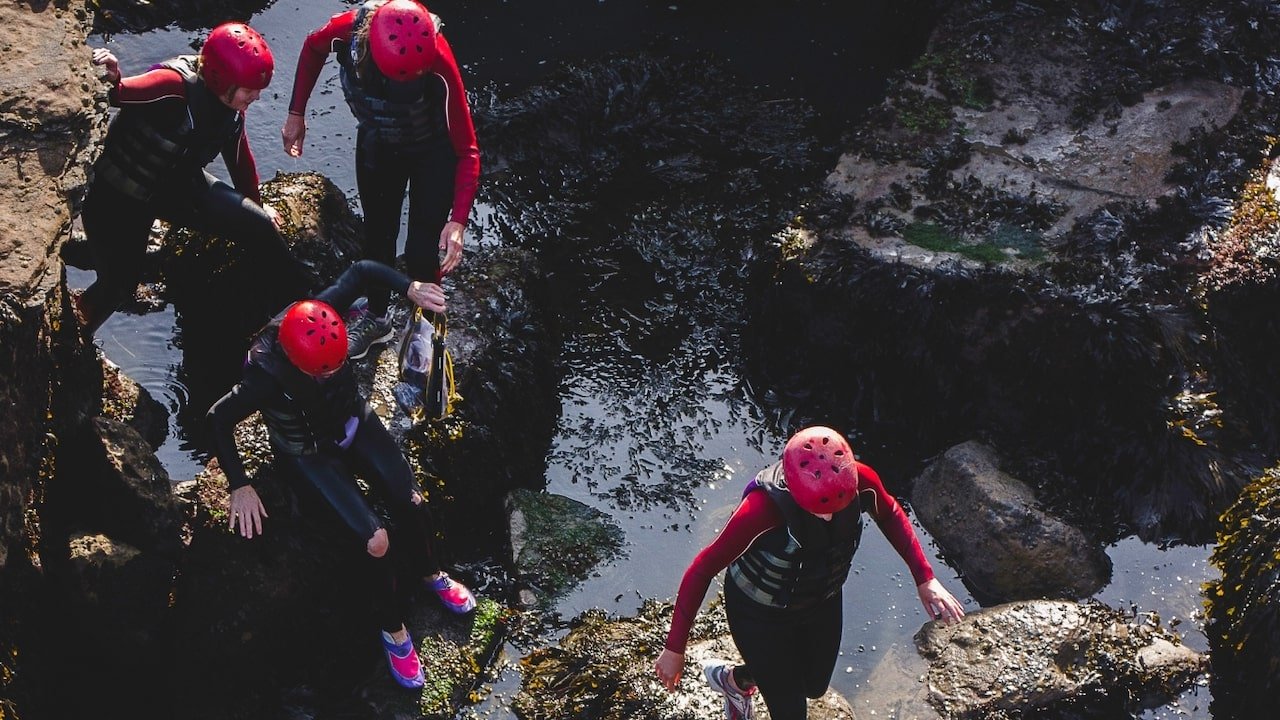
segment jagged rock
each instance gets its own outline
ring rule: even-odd
[[[103,367],[103,415],[126,424],[135,429],[154,451],[164,443],[168,433],[168,411],[144,388],[132,379],[122,373],[120,367],[101,355]]]
[[[1214,660],[1212,708],[1216,717],[1261,717],[1274,712],[1275,700],[1280,694],[1280,663],[1276,651],[1280,635],[1280,541],[1280,467],[1272,467],[1246,486],[1239,499],[1223,516],[1218,545],[1213,553],[1212,562],[1221,572],[1221,577],[1210,581],[1206,587],[1208,624],[1206,630]]]
[[[97,417],[90,422],[87,431],[69,441],[68,447],[60,449],[58,480],[48,488],[49,517],[58,517],[58,525],[93,529],[146,552],[158,552],[174,558],[180,550],[183,522],[167,473],[156,457],[152,448],[133,427],[111,418]]]
[[[723,698],[708,687],[701,672],[702,662],[714,659],[741,660],[730,639],[721,601],[712,602],[700,612],[691,632],[684,673],[675,691],[668,693],[658,681],[652,667],[662,649],[670,619],[671,604],[647,600],[635,618],[612,618],[599,610],[587,611],[573,620],[570,632],[555,646],[536,649],[523,660],[524,675],[521,689],[514,702],[515,709],[525,720],[713,720],[723,717]],[[809,701],[809,720],[852,720],[855,716],[847,701],[830,689],[823,697]],[[770,718],[764,703],[756,699],[755,718]]]
[[[603,512],[564,496],[519,489],[509,493],[506,500],[513,565],[518,576],[535,589],[545,603],[589,576],[600,563],[609,561],[619,553],[623,540],[622,530]]]
[[[1110,582],[1111,563],[1101,544],[1041,509],[1031,488],[1000,470],[998,458],[990,448],[972,441],[953,447],[937,459],[913,482],[913,507],[932,537],[946,550],[947,559],[961,570],[966,584],[981,595],[996,602],[1042,598],[1088,598]]]

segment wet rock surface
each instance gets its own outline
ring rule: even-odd
[[[934,540],[947,549],[948,561],[961,571],[963,580],[986,604],[1040,598],[1088,598],[1100,590],[1111,580],[1111,562],[1099,541],[1089,539],[1080,530],[1041,510],[1031,487],[999,470],[999,458],[988,448],[974,441],[952,447],[933,463],[913,482],[914,509]]]
[[[103,357],[103,415],[126,424],[135,429],[154,451],[162,445],[168,433],[168,410],[162,405],[143,387],[123,373],[117,365]]]

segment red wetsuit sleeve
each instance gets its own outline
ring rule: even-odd
[[[917,586],[934,578],[934,573],[921,547],[910,521],[899,503],[884,487],[877,472],[859,461],[857,467],[860,499],[864,510],[870,514],[891,544],[908,566]]]
[[[477,190],[480,171],[480,157],[475,130],[459,68],[449,45],[443,36],[437,36],[440,58],[433,70],[444,82],[447,90],[446,105],[446,118],[450,140],[457,158],[454,189],[454,200],[450,220],[466,225]]]
[[[249,145],[247,129],[242,121],[241,131],[238,138],[232,138],[223,150],[222,155],[236,189],[243,195],[261,205],[258,173],[256,167],[256,163]]]
[[[299,115],[305,115],[307,103],[329,54],[350,41],[354,32],[354,22],[359,8],[353,9],[333,15],[326,24],[307,35],[301,48],[296,69],[288,113]]]
[[[168,99],[185,99],[185,84],[181,76],[177,71],[166,68],[156,68],[140,75],[124,77],[109,91],[109,101],[111,105],[118,107],[129,105],[146,104]]]
[[[782,515],[764,491],[752,491],[744,498],[718,537],[696,556],[685,572],[677,595],[670,629],[665,644],[666,649],[676,653],[684,654],[692,624],[713,578],[747,550],[759,536],[783,523]]]

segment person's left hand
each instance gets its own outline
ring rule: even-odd
[[[965,614],[961,603],[934,578],[919,585],[917,589],[919,597],[927,613],[931,619],[941,621],[945,626],[959,621]]]
[[[261,206],[263,210],[267,215],[277,230],[281,229],[282,225],[282,219],[278,211],[273,206],[263,203]]]
[[[426,283],[419,281],[412,281],[406,294],[407,298],[420,308],[434,312],[443,312],[446,308],[444,291],[440,285],[433,283]]]
[[[461,223],[450,221],[445,224],[440,236],[439,249],[446,254],[441,263],[441,275],[446,274],[453,270],[460,262],[462,254],[464,227]]]

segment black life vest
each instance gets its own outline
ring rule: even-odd
[[[449,89],[443,78],[433,72],[409,82],[394,82],[378,71],[371,61],[366,62],[366,77],[362,78],[357,71],[359,53],[357,36],[353,36],[347,47],[338,49],[339,75],[345,99],[362,130],[378,143],[395,145],[398,150],[413,151],[447,139],[448,124],[446,107]],[[354,24],[358,34],[367,16],[382,3],[371,0],[358,9]],[[443,24],[434,12],[431,16],[438,33]]]
[[[729,565],[728,577],[752,600],[769,607],[798,609],[813,606],[838,594],[847,577],[862,534],[861,508],[858,498],[827,522],[800,508],[786,488],[780,462],[758,473],[743,493],[766,492],[783,515],[784,524],[765,533],[755,540],[746,552]]]
[[[130,197],[144,201],[150,200],[155,193],[186,173],[200,170],[217,156],[227,144],[239,136],[243,129],[243,114],[227,106],[209,90],[197,71],[197,55],[176,57],[159,65],[180,73],[185,85],[185,102],[176,98],[143,105],[130,105],[122,107],[109,128],[102,153],[95,165],[96,176]]]
[[[345,424],[351,416],[365,417],[366,405],[359,395],[354,374],[348,362],[332,376],[321,382],[301,371],[289,361],[278,341],[280,317],[276,317],[262,330],[251,345],[246,365],[259,368],[275,379],[283,391],[287,402],[276,404],[269,403],[260,409],[273,447],[276,451],[296,455],[313,454],[323,448],[327,448],[345,437]]]

